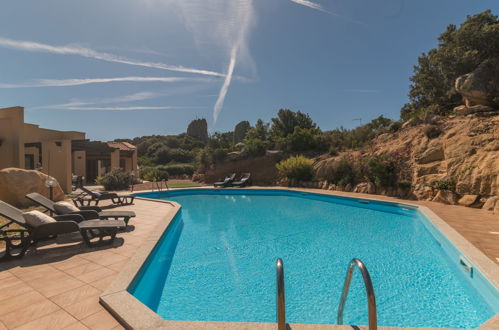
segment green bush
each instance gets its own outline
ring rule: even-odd
[[[294,156],[280,162],[276,166],[278,171],[281,176],[290,179],[294,179],[302,181],[307,181],[311,179],[313,175],[312,172],[312,161],[302,156]]]
[[[440,127],[435,125],[430,125],[426,127],[425,126],[424,133],[429,139],[432,139],[437,137],[442,134],[442,131]]]
[[[158,166],[154,167],[142,167],[140,170],[140,177],[145,180],[150,181],[159,181],[168,180],[169,176],[168,171],[163,167],[165,166]]]
[[[302,152],[316,150],[320,150],[321,148],[320,130],[316,128],[301,128],[297,126],[292,133],[285,137],[285,149],[290,152]]]
[[[100,177],[96,180],[98,184],[103,185],[105,190],[121,190],[128,189],[131,184],[135,183],[132,174],[121,169],[115,169],[110,172],[106,174],[102,177]]]
[[[390,187],[395,185],[396,180],[395,171],[395,167],[393,163],[388,160],[384,160],[377,157],[372,157],[364,159],[364,175],[366,179],[374,184],[379,187]]]
[[[338,160],[333,162],[321,169],[318,173],[321,179],[327,180],[328,182],[343,186],[350,184],[354,185],[357,181],[358,173],[357,175],[358,170],[355,163],[351,159],[347,157],[342,157]]]
[[[453,178],[450,179],[436,180],[431,183],[430,186],[435,189],[440,190],[444,190],[455,191],[456,187],[456,180]]]
[[[195,167],[191,164],[167,164],[169,165],[160,166],[166,171],[167,171],[170,176],[179,175],[191,175],[195,172]]]
[[[245,144],[244,149],[248,155],[248,156],[255,157],[261,156],[265,155],[268,144],[267,142],[259,139],[249,139],[245,141]]]

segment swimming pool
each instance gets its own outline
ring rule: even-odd
[[[182,205],[182,209],[165,232],[130,287],[129,292],[166,320],[260,322],[275,322],[275,258],[283,258],[285,265],[287,321],[291,323],[335,324],[338,304],[348,262],[354,257],[363,260],[371,274],[376,294],[378,309],[378,325],[386,326],[475,328],[499,311],[497,291],[475,268],[471,276],[459,264],[460,252],[417,210],[407,206],[283,190],[229,190],[189,189],[166,192],[138,194],[143,197],[176,201]],[[357,271],[353,279],[344,315],[344,324],[367,325],[367,309],[363,284]]]

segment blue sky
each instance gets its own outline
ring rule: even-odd
[[[87,132],[87,138],[105,140],[156,134],[175,134],[184,132],[191,119],[207,118],[210,132],[232,130],[237,121],[248,120],[253,123],[259,118],[269,121],[281,107],[309,113],[322,129],[357,126],[359,117],[364,123],[380,115],[398,120],[400,107],[406,102],[410,75],[419,55],[436,45],[436,38],[450,23],[459,24],[469,15],[488,9],[499,15],[499,2],[495,0],[421,0],[415,1],[393,0],[145,0],[96,0],[74,1],[50,0],[1,1],[0,11],[0,107],[25,106],[25,120],[43,127]]]

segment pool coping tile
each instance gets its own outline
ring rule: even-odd
[[[181,205],[175,202],[142,197],[135,198],[158,203],[166,203],[171,205],[172,209],[166,214],[130,260],[103,293],[99,297],[100,302],[119,322],[122,326],[128,329],[180,329],[184,330],[203,329],[218,329],[222,330],[229,329],[239,330],[248,329],[268,330],[276,328],[276,323],[211,322],[191,321],[171,321],[165,320],[129,293],[128,289],[159,240],[172,221],[181,209]],[[460,250],[465,257],[471,261],[495,288],[499,290],[499,266],[472,244],[428,207],[407,201],[403,203],[376,199],[374,194],[373,198],[361,197],[354,197],[337,194],[333,191],[328,191],[317,189],[278,187],[257,187],[248,189],[274,189],[322,194],[385,203],[392,205],[418,209],[456,248]],[[333,330],[368,329],[367,326],[310,324],[288,324],[288,329],[299,330]],[[493,316],[477,329],[482,330],[499,329],[499,313]],[[381,327],[377,329],[395,330],[400,329],[413,330],[420,329],[431,330],[437,328]],[[149,191],[138,191],[133,193],[151,192]]]

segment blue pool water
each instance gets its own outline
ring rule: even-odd
[[[166,192],[138,194],[143,197],[176,201],[182,205],[182,209],[163,236],[129,290],[138,299],[167,320],[276,322],[275,290],[275,262],[278,257],[284,260],[285,274],[287,322],[292,323],[336,324],[336,314],[348,262],[355,257],[361,259],[369,269],[375,289],[378,309],[378,324],[384,326],[475,328],[499,311],[497,291],[488,283],[474,284],[481,275],[475,269],[474,280],[458,264],[458,255],[447,247],[448,241],[436,232],[419,211],[386,203],[360,203],[359,200],[279,190],[198,190],[189,189]],[[364,287],[360,274],[356,271],[352,283],[344,314],[344,324],[367,325],[367,307]]]

